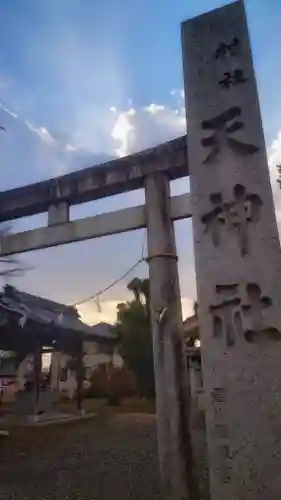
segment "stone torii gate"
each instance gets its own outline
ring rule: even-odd
[[[64,176],[4,192],[0,196],[0,215],[2,222],[48,211],[48,226],[2,237],[0,244],[0,257],[50,247],[147,227],[148,263],[149,267],[154,361],[157,401],[157,420],[159,459],[163,489],[165,498],[179,500],[191,498],[188,491],[196,492],[196,483],[194,477],[189,420],[189,408],[190,400],[185,357],[183,352],[182,317],[174,230],[173,221],[192,216],[190,194],[182,195],[170,198],[170,180],[177,179],[188,175],[186,141],[186,136],[128,157],[112,161],[106,164],[85,169]],[[145,188],[145,206],[134,207],[69,222],[69,209],[72,205],[136,189]]]
[[[280,364],[281,342],[281,270],[280,247],[271,191],[254,73],[243,2],[239,1],[182,24],[183,59],[187,118],[187,136],[125,158],[46,181],[4,192],[0,196],[0,217],[4,221],[48,211],[48,227],[5,236],[1,241],[0,255],[4,256],[147,227],[148,260],[151,283],[151,310],[157,403],[157,421],[159,458],[164,497],[170,500],[197,499],[196,484],[194,476],[189,423],[189,388],[182,346],[182,319],[173,221],[192,216],[193,226],[206,413],[211,500],[278,500],[281,490],[281,373]],[[74,221],[69,221],[69,206],[135,189],[145,188],[145,206],[131,208]],[[170,181],[190,174],[191,193],[170,199]]]

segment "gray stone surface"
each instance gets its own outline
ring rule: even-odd
[[[48,227],[37,228],[19,233],[11,234],[4,236],[0,239],[0,255],[4,256],[36,250],[64,244],[71,243],[123,232],[144,228],[146,224],[145,206],[140,206],[127,208],[116,211],[88,217],[69,222],[52,225]],[[185,194],[172,197],[171,202],[171,215],[173,220],[178,220],[192,215],[192,201],[189,194]],[[57,219],[52,219],[53,223]]]
[[[158,452],[162,489],[164,499],[182,500],[197,497],[197,484],[195,480],[189,421],[191,400],[187,376],[186,361],[183,351],[182,316],[174,228],[171,218],[170,201],[170,185],[169,178],[164,174],[157,172],[147,178],[145,184],[145,195],[147,215],[147,244],[150,286],[150,303],[156,397],[158,445]]]
[[[62,202],[56,205],[50,205],[49,209],[48,210],[48,225],[50,226],[69,222],[69,204],[66,202]]]
[[[281,274],[280,247],[269,178],[259,106],[243,3],[237,2],[184,23],[182,28],[185,87],[187,101],[188,149],[191,191],[193,198],[193,224],[204,381],[211,496],[212,500],[275,500],[281,497],[281,374],[280,365],[281,343]]]
[[[117,159],[70,173],[59,177],[2,192],[0,197],[1,217],[2,222],[14,219],[48,211],[51,205],[57,205],[66,201],[71,205],[78,204],[144,187],[144,177],[155,171],[168,172],[170,179],[177,179],[188,175],[186,160],[186,142],[185,137],[180,137],[171,141],[126,157]]]

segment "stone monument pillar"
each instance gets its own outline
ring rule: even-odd
[[[183,23],[182,28],[183,59],[187,117],[187,134],[191,192],[194,200],[193,225],[205,396],[211,496],[212,500],[276,500],[281,498],[281,270],[280,247],[274,209],[256,86],[243,2],[239,1]]]

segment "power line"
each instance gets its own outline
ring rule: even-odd
[[[101,295],[116,285],[120,282],[132,272],[138,265],[146,260],[144,256],[145,247],[146,235],[146,229],[145,231],[142,243],[142,251],[141,258],[133,265],[120,277],[111,283],[106,287],[105,288],[86,298],[71,304],[70,305],[70,306],[75,307],[95,299],[99,299],[100,295]],[[99,303],[97,303],[98,309],[100,308]]]
[[[117,279],[105,288],[103,289],[91,296],[79,301],[72,304],[70,305],[73,307],[77,306],[92,300],[98,297],[105,292],[117,284],[121,281],[137,267],[140,263],[144,261],[144,259],[139,259],[136,263],[125,272],[121,277]]]

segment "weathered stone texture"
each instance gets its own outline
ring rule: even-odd
[[[212,500],[275,500],[281,497],[281,374],[280,365],[281,343],[281,272],[280,247],[271,191],[256,85],[243,3],[235,3],[184,23],[182,29],[185,85],[188,125],[187,136],[191,191],[193,199],[193,227],[203,365],[204,384],[206,393],[207,427]]]
[[[144,184],[144,177],[155,171],[166,171],[171,179],[176,179],[189,175],[186,163],[186,142],[185,137],[180,137],[171,141],[126,157],[113,160],[101,165],[97,165],[70,173],[59,177],[2,192],[0,192],[0,218],[1,222],[48,211],[51,205],[56,205],[66,202],[70,206],[129,191],[142,188]]]

